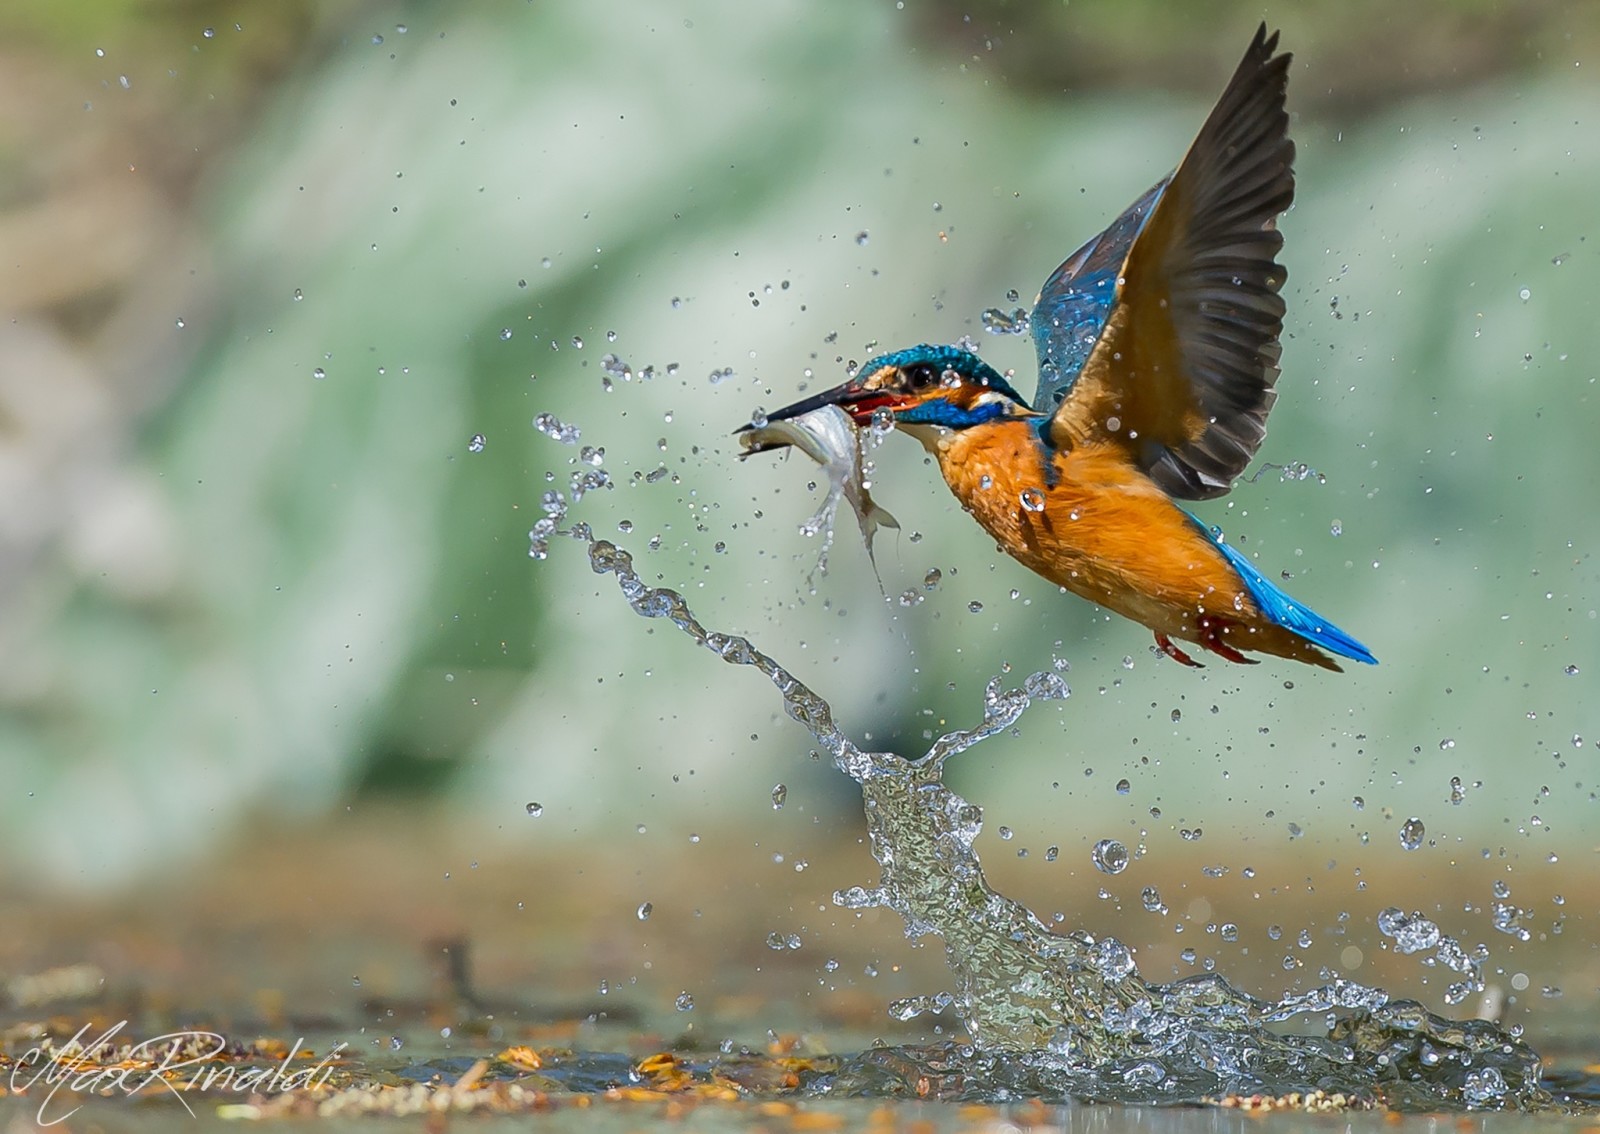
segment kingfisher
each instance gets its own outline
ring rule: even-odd
[[[1030,317],[1038,361],[1038,388],[1031,404],[996,370],[962,347],[919,345],[870,359],[844,384],[765,415],[768,424],[839,406],[858,427],[890,425],[922,442],[960,503],[1011,557],[1049,581],[1148,627],[1162,653],[1187,666],[1200,665],[1173,640],[1190,642],[1233,663],[1253,663],[1247,652],[1265,653],[1341,672],[1337,658],[1377,664],[1367,647],[1275,586],[1246,556],[1176,503],[1224,495],[1260,447],[1276,392],[1285,306],[1277,218],[1293,201],[1293,148],[1285,105],[1290,53],[1275,54],[1279,37],[1262,26],[1180,164],[1047,277]]]

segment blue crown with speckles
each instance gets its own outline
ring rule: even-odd
[[[955,346],[939,346],[923,344],[870,359],[860,367],[858,373],[866,375],[886,367],[901,369],[924,364],[935,366],[942,372],[948,370],[987,387],[997,390],[1026,408],[1032,408],[1026,400],[996,371],[975,354]]]

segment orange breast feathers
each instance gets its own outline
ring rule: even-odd
[[[1192,639],[1199,615],[1210,612],[1247,624],[1259,620],[1257,606],[1224,556],[1160,488],[1128,462],[1125,450],[1109,444],[1089,444],[1058,452],[1041,446],[1030,422],[1011,420],[949,432],[934,449],[945,479],[960,502],[1013,558],[1048,580],[1163,633]]]

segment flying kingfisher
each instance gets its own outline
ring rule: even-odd
[[[1284,305],[1276,219],[1293,201],[1293,151],[1285,102],[1290,54],[1274,54],[1279,38],[1263,25],[1180,165],[1056,269],[1045,282],[1030,318],[1040,376],[1033,406],[977,355],[956,347],[922,345],[872,358],[846,383],[766,415],[774,423],[837,405],[859,426],[886,418],[932,452],[952,493],[1009,555],[1046,579],[1151,628],[1161,651],[1184,665],[1199,666],[1172,639],[1186,640],[1235,663],[1249,663],[1248,650],[1341,670],[1336,657],[1376,664],[1365,646],[1273,585],[1248,559],[1174,502],[1223,496],[1256,452],[1275,396]]]

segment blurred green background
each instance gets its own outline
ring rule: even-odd
[[[1490,926],[1491,884],[1506,881],[1534,934],[1593,935],[1600,768],[1597,345],[1600,316],[1600,8],[1581,2],[1243,4],[973,2],[378,4],[191,3],[10,4],[0,18],[0,677],[0,854],[8,890],[103,894],[316,830],[381,804],[398,847],[424,815],[506,863],[714,853],[762,860],[808,839],[861,852],[859,803],[761,684],[634,615],[570,542],[530,561],[527,538],[547,490],[568,491],[590,445],[612,483],[586,494],[571,515],[635,552],[648,579],[683,590],[707,624],[747,634],[826,697],[857,739],[915,754],[939,731],[976,720],[984,682],[1068,662],[1074,697],[957,762],[955,785],[989,809],[989,859],[1002,883],[1045,905],[1071,880],[1132,904],[1156,877],[1202,888],[1278,866],[1285,888],[1324,887],[1365,932],[1387,896],[1364,892],[1369,874],[1433,879],[1431,917],[1503,957],[1519,943]],[[1290,90],[1300,190],[1285,229],[1289,308],[1280,395],[1262,460],[1311,465],[1326,483],[1265,474],[1201,511],[1303,599],[1369,644],[1384,664],[1339,676],[1282,663],[1188,671],[1150,656],[1148,634],[1053,589],[994,551],[905,438],[880,449],[874,493],[904,527],[879,536],[876,578],[847,517],[825,577],[798,525],[814,508],[816,470],[801,458],[739,461],[730,430],[879,350],[967,335],[1032,390],[1031,344],[982,332],[981,310],[1027,303],[1051,268],[1174,165],[1263,17],[1296,55]],[[828,924],[827,894],[862,877],[792,876],[768,879]],[[1141,852],[1117,880],[1094,874],[1087,849],[1110,836]],[[564,446],[532,426],[542,412],[581,427],[580,445]],[[1407,856],[1396,832],[1415,815],[1429,842]],[[1571,991],[1594,996],[1596,961],[1588,954]],[[1298,982],[1341,954],[1319,942]],[[608,885],[577,867],[549,885]]]

